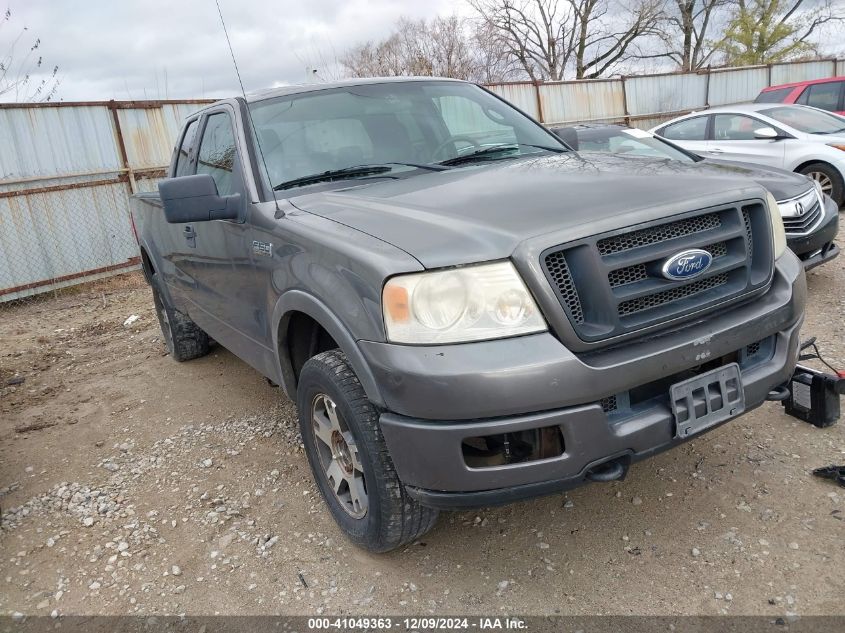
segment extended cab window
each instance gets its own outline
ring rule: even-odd
[[[234,176],[234,169],[236,152],[234,134],[230,117],[227,113],[215,113],[208,117],[204,132],[199,147],[196,174],[210,174],[217,185],[218,193],[223,196],[235,193],[240,188]]]
[[[701,141],[706,140],[707,128],[707,116],[701,116],[685,120],[668,126],[663,129],[661,135],[670,140],[678,140]]]
[[[177,154],[175,170],[175,177],[191,175],[190,153],[193,148],[198,126],[198,118],[189,124],[184,134]]]

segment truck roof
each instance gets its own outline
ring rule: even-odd
[[[297,84],[278,87],[251,92],[246,95],[247,101],[251,103],[271,98],[303,93],[320,91],[334,88],[385,83],[398,83],[439,81],[459,82],[463,80],[437,77],[390,77],[358,78],[332,82],[309,84]]]

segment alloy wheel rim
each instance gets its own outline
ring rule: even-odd
[[[818,182],[823,192],[828,195],[832,192],[833,186],[832,180],[825,174],[821,172],[813,171],[808,174],[814,181]]]
[[[363,469],[356,442],[333,400],[327,394],[317,394],[312,401],[311,410],[311,423],[319,461],[330,487],[341,507],[353,518],[360,519],[366,515],[368,508],[368,500]]]

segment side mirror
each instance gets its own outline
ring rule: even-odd
[[[159,183],[159,191],[164,210],[164,214],[168,223],[181,223],[216,220],[220,219],[235,220],[239,218],[241,206],[241,195],[237,193],[221,197],[218,193],[216,183],[208,173],[166,179]]]
[[[754,130],[754,139],[770,140],[774,140],[781,137],[774,128],[767,126]]]
[[[571,148],[577,152],[579,148],[579,144],[576,130],[570,127],[559,127],[555,128],[550,128],[550,131],[563,141]]]

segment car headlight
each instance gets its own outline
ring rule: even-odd
[[[391,342],[413,344],[457,343],[507,337],[544,331],[548,328],[533,298],[511,262],[499,262],[452,269],[402,275],[389,279],[383,288],[383,310],[387,336]]]
[[[770,220],[772,228],[774,259],[778,258],[786,251],[786,238],[784,226],[779,207],[777,201],[771,193],[767,191],[767,206],[769,213]]]

